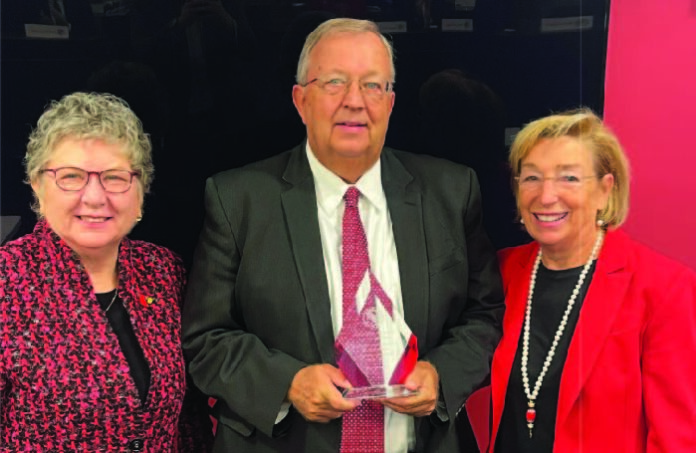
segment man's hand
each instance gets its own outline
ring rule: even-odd
[[[345,412],[355,409],[360,401],[351,401],[344,399],[337,387],[347,388],[352,386],[339,369],[327,364],[319,365],[312,365],[301,369],[294,377],[287,395],[288,400],[302,415],[307,421],[326,423],[333,419],[340,417]]]
[[[429,416],[436,409],[439,393],[439,376],[434,366],[430,363],[426,361],[418,361],[413,370],[404,383],[409,390],[418,390],[418,394],[413,396],[384,399],[380,400],[383,405],[397,412],[419,417]]]

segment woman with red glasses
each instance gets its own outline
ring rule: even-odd
[[[74,93],[48,106],[30,137],[25,160],[27,181],[33,189],[39,222],[32,233],[0,247],[0,451],[67,451],[99,451],[207,452],[211,433],[205,413],[205,401],[187,392],[186,371],[180,343],[180,307],[185,280],[184,269],[178,257],[168,250],[149,243],[129,240],[126,236],[142,216],[143,201],[153,175],[150,141],[137,117],[121,99],[110,95]]]

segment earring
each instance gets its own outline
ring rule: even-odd
[[[603,227],[605,223],[602,219],[598,219],[596,223],[599,228]]]
[[[520,222],[520,224],[524,225],[525,221],[524,223],[524,219],[521,218],[519,222]]]
[[[136,218],[136,223],[139,223],[142,219],[143,218],[141,215]]]

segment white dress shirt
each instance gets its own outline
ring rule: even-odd
[[[404,315],[397,254],[387,202],[381,183],[381,166],[379,161],[354,184],[361,194],[358,205],[361,219],[367,239],[371,270],[392,302],[393,316],[401,322]],[[345,205],[343,197],[349,185],[319,162],[307,144],[306,153],[314,179],[318,208],[318,216],[326,274],[331,305],[331,312],[334,336],[337,337],[342,325],[342,280],[341,257],[342,221]],[[385,453],[404,453],[415,446],[415,433],[413,417],[385,408]],[[399,323],[393,321],[382,305],[378,303],[377,317],[383,353],[383,367],[385,375],[385,382],[389,382],[392,371],[400,359],[403,351],[400,347],[388,347],[394,343],[385,340],[399,334],[396,330]],[[356,297],[356,299],[364,302],[365,298]]]

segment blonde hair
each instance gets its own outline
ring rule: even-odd
[[[597,214],[597,220],[603,220],[605,227],[617,228],[625,221],[629,206],[629,191],[630,177],[629,163],[617,138],[594,112],[586,108],[580,108],[555,114],[535,120],[526,125],[517,135],[510,149],[509,160],[513,176],[512,183],[516,199],[519,189],[516,178],[520,175],[522,161],[541,140],[565,137],[571,137],[579,141],[592,153],[595,172],[598,178],[611,173],[614,179],[614,184],[606,207]]]
[[[394,84],[395,78],[394,53],[391,43],[381,34],[377,24],[371,21],[346,18],[336,18],[325,21],[307,36],[299,58],[296,76],[296,82],[301,85],[307,84],[307,75],[309,71],[310,56],[311,52],[316,46],[321,39],[330,35],[341,33],[374,33],[380,38],[385,47],[389,57],[390,63],[391,78],[390,83]]]
[[[53,101],[40,117],[35,128],[30,134],[24,161],[27,183],[36,182],[42,169],[51,158],[56,146],[64,139],[69,138],[77,140],[98,139],[111,144],[116,143],[123,145],[125,155],[134,171],[138,172],[140,176],[136,179],[140,187],[141,203],[145,193],[149,191],[154,172],[152,161],[152,147],[149,136],[144,132],[141,122],[124,100],[113,95],[102,93],[93,93],[77,92],[63,97],[60,101]],[[39,213],[38,199],[34,193],[33,211]]]

